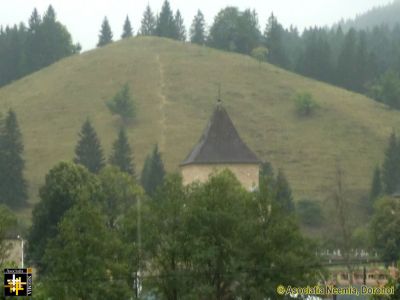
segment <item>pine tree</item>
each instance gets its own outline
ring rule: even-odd
[[[44,64],[45,56],[43,55],[44,49],[43,44],[45,40],[45,36],[43,35],[42,28],[43,23],[41,17],[36,8],[33,11],[29,20],[29,25],[27,41],[27,47],[26,52],[30,54],[26,57],[27,63],[27,68],[32,71],[35,71],[41,68]]]
[[[372,212],[373,204],[376,199],[381,195],[383,191],[381,179],[381,174],[379,166],[377,166],[374,171],[373,177],[371,185],[370,193],[369,198],[369,206],[368,208],[370,212]]]
[[[397,138],[394,131],[389,138],[388,145],[385,152],[385,156],[382,168],[382,180],[385,193],[390,195],[394,193],[399,186],[400,180],[400,161],[398,145]]]
[[[54,9],[51,4],[50,6],[49,4],[49,6],[43,18],[43,21],[46,22],[46,21],[51,22],[55,22],[56,20],[56,14]]]
[[[275,200],[279,207],[285,212],[289,212],[289,213],[294,211],[294,206],[291,189],[287,180],[282,170],[279,170],[278,173],[276,180],[275,187]]]
[[[140,35],[150,36],[155,34],[156,22],[156,20],[152,11],[149,5],[148,4],[144,13],[143,12],[143,17],[141,23]]]
[[[191,42],[197,44],[201,45],[205,44],[206,39],[205,26],[205,21],[203,13],[199,10],[198,10],[196,15],[193,20],[190,30],[190,38]]]
[[[113,152],[109,160],[110,164],[117,166],[122,172],[125,172],[134,176],[135,175],[134,166],[132,159],[132,151],[130,145],[129,145],[127,136],[124,128],[121,128],[119,133],[118,138],[113,145]]]
[[[283,34],[283,30],[282,26],[278,23],[277,19],[272,13],[268,20],[264,34],[266,45],[268,49],[268,60],[270,63],[278,65],[282,67],[286,67],[288,65],[288,61],[282,40]]]
[[[41,54],[43,58],[41,67],[49,65],[54,62],[66,56],[71,55],[74,51],[74,47],[72,43],[72,39],[68,32],[66,31],[64,26],[56,20],[56,14],[52,6],[50,5],[47,10],[43,18],[43,21],[40,27],[41,31],[41,36],[43,39],[41,43]]]
[[[186,31],[183,18],[179,10],[177,10],[174,18],[176,29],[176,36],[175,38],[180,41],[185,41],[186,39]]]
[[[123,28],[123,32],[121,36],[122,39],[128,38],[133,36],[133,30],[128,16],[127,15]]]
[[[297,64],[296,68],[298,72],[307,76],[315,78],[321,80],[328,81],[332,79],[332,71],[333,69],[331,61],[331,51],[330,46],[324,34],[321,33],[319,29],[311,29],[306,31],[303,35],[304,45],[304,50],[302,54],[298,58]]]
[[[141,182],[143,187],[148,195],[153,196],[157,188],[162,182],[165,175],[165,171],[163,163],[161,158],[161,154],[158,150],[158,145],[155,146],[151,154],[147,157],[142,171],[141,178]]]
[[[158,17],[155,32],[157,36],[171,38],[176,38],[177,34],[176,26],[172,10],[171,9],[170,4],[168,0],[165,0],[162,7],[161,12]]]
[[[97,47],[101,47],[108,44],[113,42],[113,35],[108,21],[107,17],[105,17],[102,24],[98,42]]]
[[[261,193],[270,193],[274,188],[276,183],[275,182],[274,171],[272,165],[268,162],[266,161],[261,164],[259,171],[259,189]]]
[[[371,62],[369,60],[368,50],[366,37],[366,33],[362,30],[359,34],[359,40],[357,44],[357,49],[356,51],[357,55],[355,59],[356,72],[357,76],[356,76],[354,89],[359,92],[363,92],[365,89],[364,85],[370,79],[370,74],[368,74],[371,70],[370,66]]]
[[[357,52],[357,38],[355,29],[350,29],[345,38],[344,44],[342,48],[341,52],[338,58],[337,71],[337,75],[338,84],[345,88],[352,89],[356,89],[357,85],[357,80],[358,76],[357,71],[356,61],[358,53]]]
[[[88,118],[84,123],[79,134],[79,140],[77,145],[75,149],[75,157],[74,162],[82,165],[86,167],[91,173],[97,173],[105,166],[103,153],[100,142],[96,133]]]
[[[12,207],[20,207],[27,201],[27,184],[23,176],[23,174],[25,163],[22,157],[24,148],[22,140],[22,136],[19,127],[16,115],[14,111],[10,110],[6,118],[0,137],[0,203],[4,203]]]
[[[36,31],[42,22],[41,17],[38,12],[36,8],[34,8],[34,9],[29,20],[29,30],[32,31]]]

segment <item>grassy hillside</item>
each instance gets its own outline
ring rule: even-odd
[[[11,107],[17,112],[25,143],[26,175],[30,185],[31,204],[37,201],[37,193],[47,171],[60,160],[72,160],[80,126],[87,117],[91,119],[99,134],[107,156],[120,126],[119,117],[111,115],[105,104],[125,82],[130,84],[138,110],[137,120],[128,128],[129,138],[134,150],[137,173],[141,171],[143,160],[155,143],[159,143],[168,171],[174,171],[199,138],[215,105],[218,82],[222,87],[222,99],[238,130],[244,140],[262,159],[269,160],[275,168],[282,168],[291,182],[296,197],[311,196],[321,199],[330,194],[334,181],[336,161],[338,157],[345,171],[345,183],[350,190],[359,194],[367,191],[373,167],[381,161],[387,138],[393,128],[400,128],[400,113],[389,109],[363,96],[293,74],[268,64],[261,64],[248,57],[158,38],[141,37],[118,42],[108,46],[65,59],[49,67],[0,89],[0,110],[4,112]],[[314,117],[306,119],[296,116],[293,95],[303,91],[311,92],[321,107]]]

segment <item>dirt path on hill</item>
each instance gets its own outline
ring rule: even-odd
[[[168,101],[166,96],[164,93],[165,86],[164,73],[164,67],[159,55],[157,55],[156,58],[159,68],[159,75],[160,81],[159,90],[158,94],[160,99],[160,103],[159,107],[160,113],[160,120],[159,120],[161,128],[161,132],[159,141],[159,148],[161,152],[164,152],[166,144],[166,116],[165,107]]]

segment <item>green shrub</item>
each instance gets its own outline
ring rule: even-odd
[[[261,63],[267,60],[268,50],[267,48],[263,47],[255,47],[251,52],[251,56]]]
[[[320,226],[322,223],[323,219],[322,210],[320,204],[315,200],[305,199],[301,199],[303,200],[298,201],[296,209],[297,214],[301,223],[307,226],[316,227]]]
[[[297,114],[301,116],[310,116],[315,113],[315,110],[320,107],[319,106],[313,98],[311,94],[307,92],[302,92],[304,93],[298,93],[295,98],[296,110]]]
[[[128,84],[125,84],[120,91],[118,91],[116,95],[109,101],[107,102],[107,106],[113,114],[116,114],[121,116],[123,120],[131,119],[135,117],[136,112],[134,103],[131,97],[130,89]]]

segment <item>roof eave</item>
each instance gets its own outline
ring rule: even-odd
[[[232,165],[232,164],[241,165],[245,164],[248,165],[261,165],[262,162],[259,160],[257,161],[251,161],[253,162],[245,161],[227,161],[209,162],[183,162],[180,164],[178,165],[181,167],[191,165]]]

